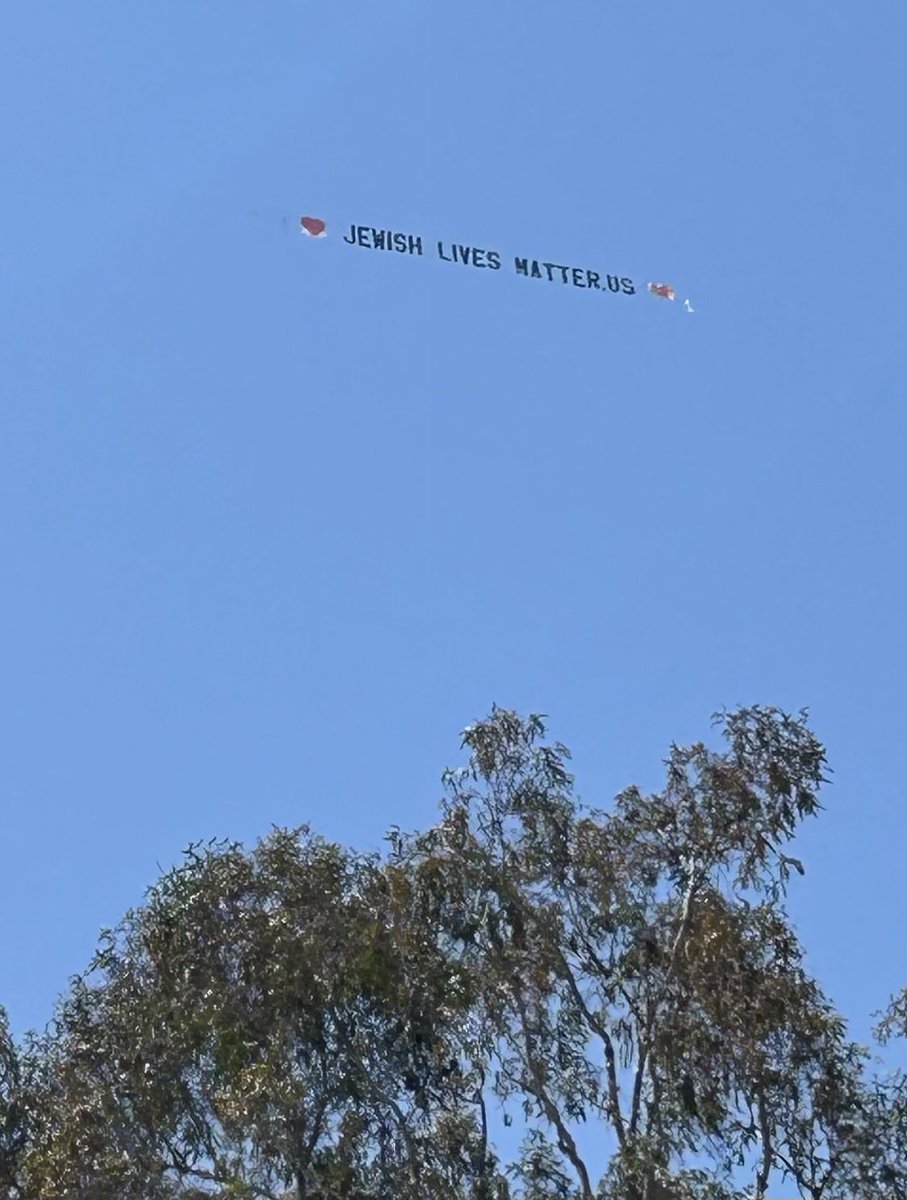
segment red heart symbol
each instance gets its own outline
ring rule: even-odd
[[[322,220],[318,218],[303,216],[300,221],[300,225],[307,234],[317,237],[323,234],[326,228],[326,223]]]

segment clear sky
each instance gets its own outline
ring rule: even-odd
[[[907,8],[901,0],[614,2],[610,0],[392,0],[318,4],[303,0],[8,0],[0,24],[0,672],[0,996],[17,1030],[43,1024],[68,976],[86,965],[101,926],[114,923],[191,839],[219,835],[253,841],[273,824],[305,822],[358,847],[377,847],[387,825],[424,826],[435,818],[441,768],[459,762],[459,730],[495,703],[549,713],[552,733],[572,745],[581,794],[601,806],[630,781],[657,788],[668,743],[706,736],[716,707],[755,702],[810,708],[835,770],[827,811],[799,844],[808,869],[791,902],[814,969],[863,1035],[870,1015],[907,976],[904,873],[907,698],[905,147]],[[677,304],[517,278],[514,254],[677,285]],[[423,235],[423,258],[350,248],[338,235],[353,222]],[[502,271],[476,270],[431,256],[438,238],[500,252]],[[326,218],[332,238],[312,242],[295,231],[301,213]]]

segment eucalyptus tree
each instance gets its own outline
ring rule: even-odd
[[[881,1073],[810,974],[786,909],[787,882],[805,870],[790,848],[800,824],[819,813],[826,753],[802,714],[754,706],[718,716],[723,746],[670,746],[661,791],[624,790],[604,812],[577,799],[566,747],[548,740],[543,719],[498,709],[463,733],[467,764],[447,773],[439,821],[423,833],[390,832],[387,856],[357,854],[300,829],[274,831],[249,852],[234,843],[195,844],[102,942],[88,970],[72,982],[48,1031],[14,1048],[0,1020],[0,1171],[12,1200],[197,1200],[202,1197],[315,1200],[721,1200],[742,1195],[764,1200],[773,1184],[789,1182],[808,1200],[905,1199],[907,1152],[904,1075]],[[522,1151],[506,1164],[495,1149],[496,1108],[525,1124]],[[892,1003],[879,1028],[880,1040],[907,1033],[907,992]]]
[[[105,936],[87,973],[74,981],[47,1036],[36,1046],[33,1094],[36,1133],[26,1157],[26,1173],[35,1195],[118,1196],[158,1200],[214,1188],[232,1196],[276,1197],[291,1184],[297,1197],[461,1195],[478,1135],[458,1097],[457,1057],[459,1031],[469,1000],[456,968],[450,969],[406,911],[407,889],[371,857],[354,855],[303,831],[276,830],[249,854],[233,843],[190,847],[184,862],[151,889],[145,903]]]
[[[486,1071],[500,1100],[521,1103],[532,1127],[525,1154],[513,1169],[539,1195],[560,1196],[568,1186],[586,1200],[599,1192],[641,1200],[662,1196],[731,1194],[746,1167],[755,1197],[764,1197],[773,1175],[791,1168],[805,1135],[794,1119],[815,1071],[833,1072],[855,1055],[831,1006],[803,967],[802,953],[784,910],[785,885],[803,866],[786,851],[801,821],[817,813],[826,757],[805,718],[758,706],[718,717],[726,746],[720,753],[700,744],[669,749],[664,790],[649,796],[629,787],[607,813],[583,807],[575,797],[565,746],[546,743],[544,721],[499,709],[464,733],[469,764],[449,774],[441,821],[425,834],[396,838],[395,859],[417,884],[445,955],[462,965],[476,996],[482,1054],[473,1069]],[[595,1180],[584,1146],[603,1141],[614,1149],[603,1181]],[[833,1122],[839,1116],[829,1101],[821,1115]]]
[[[27,1139],[27,1130],[22,1095],[21,1069],[18,1049],[11,1036],[6,1011],[0,1004],[0,1200],[14,1196],[20,1173],[19,1164]]]

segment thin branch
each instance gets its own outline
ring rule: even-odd
[[[655,1016],[667,989],[669,980],[674,976],[678,958],[687,936],[692,919],[692,909],[694,896],[701,882],[701,873],[695,869],[695,864],[691,861],[688,866],[689,877],[683,900],[681,918],[672,946],[665,976],[655,1004]],[[629,1129],[632,1135],[637,1132],[641,1110],[642,1086],[648,1059],[652,1048],[651,1019],[647,1023],[646,1035],[641,1044],[634,1081]]]
[[[590,1009],[577,983],[571,967],[562,952],[557,950],[564,972],[564,977],[576,1002],[589,1025],[602,1041],[604,1047],[610,1111],[619,1144],[623,1148],[625,1144],[626,1134],[620,1104],[614,1048],[609,1031],[598,1015]]]
[[[547,1119],[557,1132],[558,1144],[561,1151],[571,1162],[580,1180],[583,1200],[593,1200],[594,1196],[587,1168],[579,1153],[576,1143],[566,1126],[557,1107],[545,1089],[534,1048],[530,1024],[521,992],[517,986],[516,999],[520,1017],[526,1051],[526,1063],[530,1074],[528,1078],[524,1075],[520,1083],[538,1101]]]
[[[773,1152],[771,1132],[764,1092],[760,1089],[758,1100],[758,1124],[761,1143],[761,1151],[760,1164],[755,1183],[755,1200],[763,1200],[768,1187],[773,1158]]]

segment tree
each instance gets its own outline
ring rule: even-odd
[[[40,1131],[27,1156],[26,1171],[40,1195],[76,1193],[163,1200],[209,1184],[228,1189],[230,1196],[278,1196],[292,1183],[296,1196],[422,1196],[460,1185],[476,1135],[455,1089],[459,1027],[469,999],[420,926],[407,918],[405,882],[370,858],[353,855],[302,831],[276,831],[248,855],[231,843],[188,848],[185,862],[151,889],[146,904],[106,934],[87,974],[75,981],[36,1057],[35,1092]]]
[[[10,1035],[6,1010],[0,1004],[0,1198],[13,1197],[19,1178],[19,1164],[27,1139],[27,1131],[21,1091],[21,1073],[18,1051]]]
[[[445,949],[473,979],[498,1097],[519,1100],[535,1126],[519,1172],[537,1187],[547,1171],[551,1196],[562,1195],[565,1169],[584,1200],[597,1191],[576,1130],[595,1126],[611,1135],[615,1150],[603,1186],[610,1196],[649,1200],[658,1195],[728,1195],[747,1161],[756,1198],[764,1197],[774,1172],[785,1173],[807,1187],[809,1155],[832,1148],[826,1167],[837,1169],[836,1145],[862,1085],[862,1060],[817,984],[808,977],[782,902],[789,874],[804,867],[784,851],[801,820],[817,813],[826,755],[801,714],[793,718],[770,708],[750,708],[718,718],[728,749],[718,754],[701,745],[670,748],[665,789],[652,797],[628,788],[609,814],[583,810],[573,795],[566,748],[544,744],[544,723],[500,709],[465,733],[469,766],[451,775],[439,826],[400,845],[398,854],[434,904]]]
[[[450,1197],[454,1200],[726,1200],[741,1193],[764,1200],[773,1181],[788,1179],[810,1200],[839,1200],[861,1194],[904,1200],[907,1148],[904,1075],[882,1076],[808,972],[784,903],[788,879],[805,868],[787,851],[801,821],[817,814],[826,758],[805,717],[758,706],[718,716],[724,749],[671,746],[663,790],[649,796],[627,788],[607,813],[586,807],[575,796],[566,747],[547,741],[544,720],[499,709],[465,731],[466,766],[445,774],[445,796],[437,825],[411,835],[392,829],[388,856],[359,855],[314,836],[308,828],[274,831],[249,852],[231,842],[192,846],[115,930],[105,932],[94,960],[60,1001],[52,1027],[16,1051],[0,1026],[0,1120],[16,1114],[0,1153],[22,1200],[196,1200],[209,1197],[380,1200]],[[500,1163],[494,1148],[492,1107],[521,1112],[526,1138],[514,1163]],[[893,1002],[879,1028],[880,1039],[904,1033],[907,994]]]

